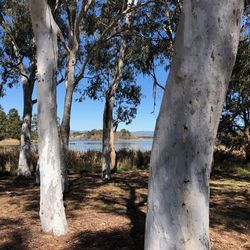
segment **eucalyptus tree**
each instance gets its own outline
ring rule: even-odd
[[[67,229],[67,225],[64,207],[63,204],[63,189],[61,167],[62,162],[61,157],[61,149],[57,125],[56,87],[56,75],[58,63],[58,49],[57,38],[60,34],[60,30],[55,22],[50,8],[46,0],[29,0],[31,17],[36,46],[37,61],[38,95],[38,142],[39,156],[40,178],[40,218],[43,232],[51,232],[56,235],[62,235],[66,233]]]
[[[85,92],[92,98],[96,99],[96,92],[100,92],[105,99],[103,118],[103,147],[102,174],[104,178],[110,178],[110,173],[114,160],[115,155],[113,138],[114,140],[113,130],[121,121],[130,123],[136,114],[136,108],[139,104],[140,94],[138,86],[134,85],[136,78],[136,74],[143,73],[155,76],[155,63],[157,62],[162,65],[171,58],[174,35],[178,13],[177,9],[172,1],[160,0],[162,1],[154,1],[150,2],[146,5],[136,8],[141,3],[138,1],[124,1],[119,4],[113,5],[110,3],[103,7],[103,11],[99,18],[99,22],[96,22],[96,30],[102,30],[104,24],[108,25],[116,9],[120,9],[127,13],[124,17],[119,20],[114,34],[102,44],[102,48],[95,52],[95,56],[89,62],[88,74],[90,75],[90,85]],[[126,93],[126,88],[119,88],[123,81],[123,86],[127,86],[127,90],[130,88],[135,90]],[[126,101],[136,105],[126,108]],[[126,11],[132,7],[137,9],[131,13]],[[116,106],[115,119],[113,119],[113,113],[114,106]],[[167,56],[168,60],[164,60]]]
[[[17,174],[23,176],[30,176],[32,168],[31,153],[31,130],[32,108],[34,103],[32,97],[35,82],[36,66],[35,49],[31,27],[27,1],[24,0],[20,1],[1,1],[0,12],[0,21],[2,33],[1,38],[2,43],[1,48],[1,57],[0,61],[2,70],[2,82],[8,82],[9,87],[17,83],[21,79],[23,91],[23,121],[21,131],[20,150]]]
[[[107,42],[104,48],[100,49],[100,54],[95,58],[91,61],[96,61],[93,72],[96,68],[101,66],[100,71],[101,71],[99,77],[96,78],[96,84],[100,84],[100,80],[106,83],[105,85],[106,87],[104,91],[105,101],[103,117],[103,125],[102,148],[102,174],[103,178],[110,179],[111,177],[111,170],[114,164],[115,158],[114,140],[113,127],[113,111],[115,103],[115,95],[122,81],[129,83],[129,81],[133,80],[133,76],[130,75],[131,67],[127,68],[127,72],[125,74],[125,57],[129,44],[129,38],[127,32],[120,32],[120,39],[115,41]],[[121,18],[117,24],[117,27],[121,29],[121,26],[124,25],[124,28],[128,30],[131,29],[132,13],[127,11],[130,8],[137,5],[137,1],[128,0],[117,6],[108,6],[104,7],[103,12],[101,18],[106,19],[110,13],[111,9],[115,7],[122,8],[123,12],[124,11],[128,13],[124,15],[124,20]],[[136,107],[140,102],[138,99],[140,98],[140,94],[137,90],[137,95],[136,99],[134,103]],[[101,59],[101,62],[99,62],[95,59]],[[135,88],[135,85],[132,86]],[[106,51],[102,50],[106,49]],[[102,78],[106,78],[106,80]]]
[[[146,222],[145,245],[145,250],[172,249],[210,249],[209,238],[209,178],[211,167],[214,143],[225,96],[235,60],[238,45],[243,7],[243,1],[234,0],[230,1],[224,0],[219,1],[213,0],[209,1],[203,0],[197,1],[185,0],[183,6],[183,13],[180,20],[175,43],[175,54],[172,62],[171,68],[155,130],[153,146],[151,157],[148,204],[148,210]]]
[[[120,19],[128,13],[133,11],[137,8],[144,6],[153,1],[140,1],[136,8],[132,7],[125,10],[115,7],[123,5],[122,1],[95,1],[91,0],[79,1],[76,0],[72,1],[67,0],[63,1],[53,1],[57,7],[56,9],[60,9],[61,17],[61,21],[66,20],[58,24],[61,28],[60,37],[67,55],[67,63],[65,80],[66,93],[65,95],[63,116],[61,124],[60,133],[62,144],[62,152],[64,157],[65,167],[64,171],[65,187],[67,190],[67,180],[66,176],[68,144],[69,140],[71,110],[72,106],[73,94],[79,83],[86,75],[86,69],[89,61],[97,50],[102,47],[103,42],[113,36],[116,31],[116,28]],[[99,17],[106,8],[107,5],[114,10],[111,18],[108,23],[101,24]],[[95,23],[102,25],[102,29],[95,30]],[[63,29],[61,25],[65,26]]]
[[[82,25],[84,20],[85,19],[90,7],[94,2],[93,0],[80,1],[74,0],[72,1],[67,0],[63,1],[59,1],[57,8],[60,9],[61,7],[61,20],[66,19],[64,22],[58,23],[62,31],[60,31],[60,37],[64,48],[66,52],[66,65],[65,82],[66,92],[64,102],[64,109],[63,116],[60,128],[61,145],[62,147],[61,151],[63,160],[63,169],[62,167],[63,175],[64,188],[67,192],[68,187],[67,174],[68,145],[69,141],[70,125],[70,121],[72,102],[74,89],[82,78],[83,77],[87,61],[83,62],[82,67],[80,71],[76,73],[76,65],[80,66],[79,65],[80,59],[83,60],[79,55],[79,50],[81,46],[81,37],[80,37]],[[63,24],[64,25],[64,29],[60,26]]]
[[[122,123],[130,124],[135,117],[137,112],[137,107],[140,103],[141,97],[141,87],[135,83],[135,74],[134,76],[132,65],[127,64],[122,67],[121,77],[117,83],[116,81],[117,87],[115,84],[117,73],[116,66],[120,56],[117,57],[119,49],[119,46],[114,46],[110,43],[106,43],[107,48],[112,48],[112,52],[105,50],[103,47],[100,53],[93,58],[90,62],[88,69],[89,74],[95,74],[89,81],[89,85],[85,88],[82,94],[83,96],[87,96],[95,100],[104,100],[103,125],[102,135],[103,145],[102,172],[103,178],[109,179],[111,176],[111,172],[115,165],[115,156],[116,158],[114,143],[114,133],[117,129],[119,124]]]

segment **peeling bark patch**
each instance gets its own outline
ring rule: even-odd
[[[214,51],[212,51],[211,56],[211,58],[214,62],[215,60]]]
[[[210,249],[209,245],[210,245],[208,240],[207,239],[207,235],[203,235],[203,236],[199,238],[199,240],[205,248],[206,249]]]

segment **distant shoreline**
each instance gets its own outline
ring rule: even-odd
[[[129,141],[134,140],[146,140],[144,141],[149,140],[149,141],[153,140],[153,137],[146,137],[144,138],[140,137],[142,138],[116,138],[115,141],[121,140],[125,140]],[[102,141],[102,138],[90,138],[92,139],[88,138],[89,139],[81,138],[71,138],[68,140],[73,141],[92,141],[94,140],[98,141]]]
[[[16,139],[5,139],[1,141],[0,142],[0,147],[11,146],[20,146],[20,141]],[[153,137],[141,137],[139,138],[129,138],[123,139],[125,138],[118,138],[114,140],[117,141],[122,140],[125,141],[134,141],[132,140],[141,141],[152,141],[153,139]],[[73,138],[68,139],[71,141],[102,141],[102,138],[97,138],[93,139],[87,138],[89,139]],[[32,144],[37,144],[38,142],[38,140],[32,140]]]

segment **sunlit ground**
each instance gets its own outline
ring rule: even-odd
[[[41,233],[39,221],[39,188],[32,179],[27,181],[9,177],[0,177],[0,249],[55,249],[116,250],[143,250],[144,229],[147,195],[147,184],[148,174],[144,171],[139,172],[115,174],[112,182],[108,183],[101,180],[97,174],[75,175],[70,175],[70,191],[65,198],[66,211],[69,227],[69,231],[66,236],[56,237],[47,234]],[[212,249],[237,250],[250,249],[249,235],[250,225],[250,183],[248,178],[214,176],[211,182],[211,202],[210,206],[211,224],[211,235]]]

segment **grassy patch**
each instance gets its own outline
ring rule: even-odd
[[[235,162],[228,163],[230,162],[225,162],[227,163],[215,163],[212,170],[212,174],[229,175],[233,175],[244,178],[250,178],[250,164],[239,162],[233,163]]]

